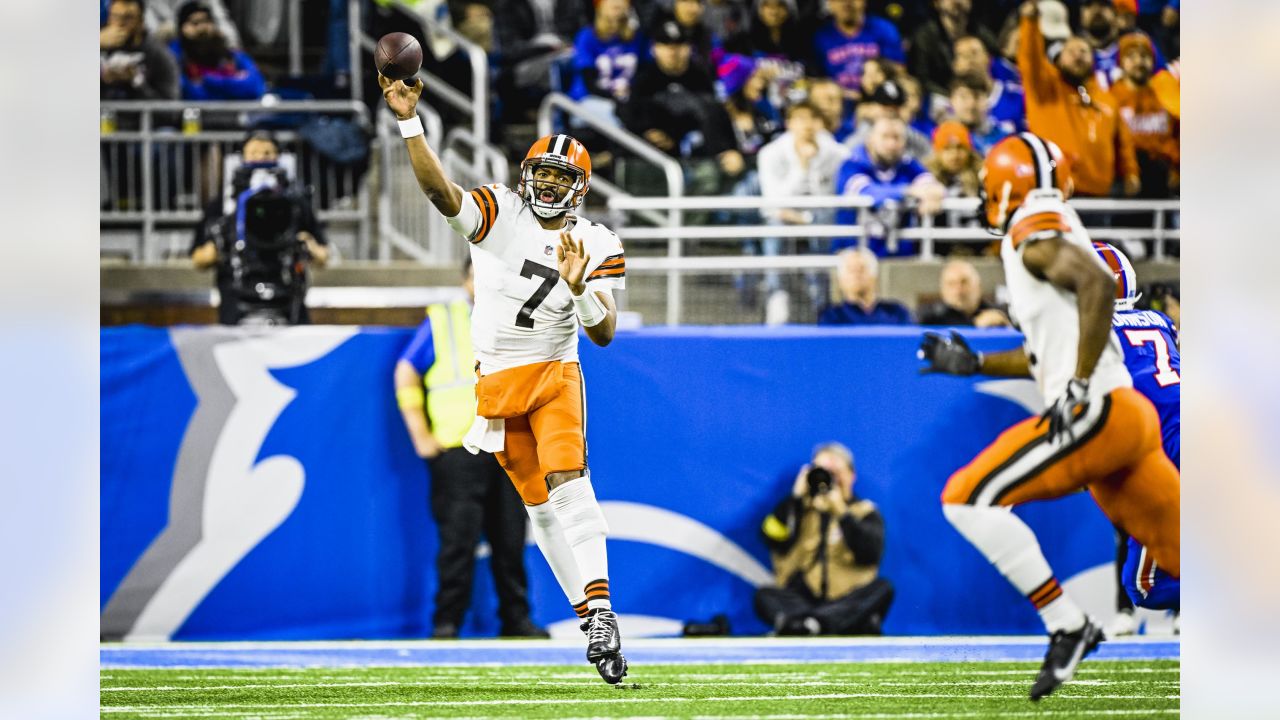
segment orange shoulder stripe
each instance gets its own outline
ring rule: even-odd
[[[621,268],[605,271],[600,271],[598,270],[590,274],[587,278],[588,281],[597,279],[616,278],[625,277],[625,270]]]
[[[482,186],[471,191],[481,211],[482,219],[481,225],[472,242],[477,243],[482,242],[487,236],[496,222],[498,213],[498,202],[491,189]]]
[[[1010,233],[1012,243],[1015,248],[1026,240],[1054,234],[1065,234],[1070,232],[1070,228],[1060,213],[1047,211],[1029,215],[1020,220],[1012,229]]]
[[[472,243],[478,243],[487,235],[491,222],[487,210],[487,200],[479,188],[470,191],[470,194],[478,207],[481,215],[480,224],[471,240]]]

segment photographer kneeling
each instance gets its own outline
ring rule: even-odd
[[[329,257],[326,238],[316,218],[308,194],[293,184],[279,161],[279,146],[272,134],[262,130],[249,132],[242,146],[242,164],[235,170],[229,196],[210,204],[195,231],[190,256],[197,270],[216,266],[216,286],[220,293],[219,322],[228,325],[246,324],[289,325],[310,323],[305,303],[308,264],[324,267]]]
[[[789,495],[764,520],[762,530],[771,552],[777,587],[761,587],[754,598],[757,614],[780,635],[880,635],[882,622],[893,599],[893,585],[877,575],[884,544],[884,522],[874,504],[853,494],[855,476],[853,454],[843,444],[832,442],[817,447],[810,465],[803,466]]]

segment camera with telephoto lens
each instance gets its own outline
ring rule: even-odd
[[[829,492],[833,484],[833,476],[827,469],[819,467],[813,467],[808,472],[806,476],[809,497],[813,498]]]
[[[286,174],[278,168],[263,168],[246,165],[237,170],[232,185],[236,200],[235,214],[224,217],[221,229],[227,246],[226,261],[229,266],[233,296],[222,301],[235,303],[240,324],[292,325],[299,322],[307,290],[306,263],[309,258],[305,245],[298,240],[301,200],[299,191],[291,186]]]

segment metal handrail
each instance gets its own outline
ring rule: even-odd
[[[835,268],[839,261],[839,256],[832,254],[816,255],[744,256],[717,256],[673,258],[665,257],[636,257],[627,259],[627,271],[633,273],[661,272],[670,273],[681,273],[743,271],[795,270],[818,270]]]
[[[314,113],[337,112],[353,112],[367,122],[368,108],[361,102],[354,100],[278,100],[269,95],[261,100],[226,101],[222,100],[163,100],[159,101],[143,100],[129,100],[101,101],[100,109],[130,113],[179,112],[183,110],[193,108],[218,112],[305,112]]]
[[[392,258],[391,250],[392,245],[419,262],[430,263],[434,260],[428,251],[396,228],[392,221],[391,158],[393,153],[402,151],[400,147],[398,127],[394,116],[389,111],[378,114],[377,134],[383,155],[380,165],[379,230],[379,262],[389,264]],[[442,141],[442,122],[440,116],[429,106],[419,105],[417,109],[424,122],[425,137],[430,146],[438,147]]]
[[[471,117],[474,110],[471,98],[454,88],[436,75],[428,71],[420,69],[416,77],[424,83],[424,92],[431,91],[447,104]],[[360,39],[361,46],[372,53],[376,47],[376,41],[368,35],[361,34]]]
[[[672,199],[660,197],[629,195],[610,201],[610,207],[621,210],[666,209],[673,207],[685,210],[741,209],[774,208],[829,208],[844,207],[853,208],[870,207],[872,202],[865,197],[840,195],[804,196],[689,196]],[[1073,198],[1067,203],[1077,210],[1089,212],[1143,212],[1176,211],[1180,209],[1180,201],[1089,198]],[[976,210],[980,201],[976,198],[945,198],[942,202],[942,211],[972,212]]]
[[[361,8],[362,0],[348,0],[348,46],[350,70],[350,75],[349,79],[352,99],[356,101],[363,101],[363,73],[361,67],[361,42],[363,34],[360,29],[362,25]]]
[[[654,209],[670,209],[669,198],[681,198],[684,194],[684,178],[680,163],[640,137],[622,128],[604,121],[564,94],[552,93],[545,97],[539,109],[537,121],[539,135],[548,135],[552,133],[552,111],[558,109],[571,115],[635,154],[661,168],[668,183],[668,197],[646,198],[655,202]]]
[[[604,121],[562,93],[551,93],[546,96],[539,108],[537,124],[540,135],[549,135],[552,131],[552,111],[556,109],[566,112],[628,150],[661,168],[666,179],[668,188],[667,204],[660,204],[652,209],[668,211],[667,225],[672,228],[681,227],[683,215],[682,209],[672,203],[684,196],[684,179],[682,167],[678,162],[638,136],[622,128]],[[667,283],[667,323],[671,325],[679,324],[678,310],[681,303],[682,288],[679,276],[672,270]],[[679,258],[682,254],[682,243],[679,237],[668,238],[668,257]]]
[[[860,196],[706,196],[692,196],[676,198],[667,198],[630,195],[610,202],[610,208],[622,210],[666,209],[675,207],[684,210],[717,210],[779,208],[862,208],[871,207],[873,203],[870,199]]]
[[[858,225],[845,225],[826,224],[822,225],[722,225],[688,226],[678,230],[683,240],[744,240],[766,237],[793,238],[821,238],[859,236],[865,232],[865,227]],[[622,240],[666,240],[674,230],[668,227],[619,227],[614,231]]]
[[[496,181],[504,183],[510,182],[510,165],[505,155],[489,144],[480,140],[471,132],[464,128],[453,128],[446,133],[441,148],[441,152],[445,152],[459,145],[469,147],[473,157],[473,167],[478,165],[481,175],[489,177]]]
[[[856,196],[826,195],[822,196],[708,196],[665,198],[629,196],[609,198],[610,209],[639,213],[674,208],[685,210],[760,210],[770,208],[814,209],[829,208],[865,209],[873,205],[869,199]],[[1093,227],[1088,229],[1092,238],[1100,240],[1154,240],[1153,260],[1165,260],[1165,241],[1180,240],[1180,230],[1166,227],[1165,213],[1179,211],[1181,201],[1090,198],[1070,199],[1069,204],[1078,211],[1120,214],[1152,213],[1155,219],[1150,228],[1127,228]],[[689,240],[745,240],[764,237],[795,238],[820,237],[855,237],[865,241],[864,226],[820,225],[743,225],[679,227],[681,238]],[[895,222],[888,223],[885,241],[892,246],[902,239],[920,241],[919,260],[933,260],[935,242],[990,242],[994,238],[983,229],[974,227],[937,227],[935,216],[920,216],[920,226],[899,228]],[[643,240],[662,240],[677,228],[621,227],[617,232],[622,239]],[[940,211],[955,216],[973,215],[980,207],[977,198],[945,198]],[[886,202],[883,207],[896,213],[914,208],[915,202],[903,203]]]
[[[470,99],[470,109],[473,135],[486,141],[489,136],[489,122],[488,111],[489,107],[488,88],[489,66],[487,55],[484,50],[452,28],[441,25],[415,8],[397,0],[393,5],[420,22],[425,30],[445,34],[467,53],[472,71],[472,90]],[[431,74],[419,72],[425,81],[429,75],[438,92],[442,90],[443,81]]]
[[[341,113],[351,115],[359,125],[366,128],[370,126],[368,108],[357,100],[279,100],[270,95],[258,100],[224,101],[166,100],[121,100],[100,102],[100,111],[139,118],[138,130],[113,131],[100,136],[100,143],[139,143],[142,158],[151,158],[153,149],[159,143],[167,145],[206,142],[238,142],[244,138],[244,131],[213,130],[193,133],[157,132],[156,114],[176,114],[192,108],[211,113],[245,113],[268,114],[302,113],[312,115]],[[153,163],[148,160],[139,164],[141,190],[140,211],[101,213],[100,222],[107,224],[141,224],[141,233],[139,239],[140,257],[146,257],[158,222],[189,222],[198,220],[200,216],[194,211],[170,209],[159,211],[154,206],[152,189],[155,183]],[[346,219],[349,215],[359,221],[358,243],[367,245],[368,238],[367,217],[368,199],[366,186],[357,190],[357,209],[352,213],[340,210],[318,212],[322,219]]]

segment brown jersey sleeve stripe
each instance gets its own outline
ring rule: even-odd
[[[493,191],[490,187],[482,186],[478,189],[488,197],[491,205],[491,226],[495,223],[498,218],[499,210],[499,204]]]
[[[598,270],[590,274],[587,279],[588,281],[597,279],[616,278],[625,277],[625,271],[622,267],[617,269],[607,270]]]
[[[481,229],[477,234],[473,242],[478,243],[484,241],[496,222],[498,211],[498,204],[496,198],[489,188],[482,186],[473,191],[479,194],[479,204],[484,218]]]
[[[1013,228],[1011,232],[1011,241],[1015,248],[1028,239],[1033,239],[1043,236],[1069,233],[1070,229],[1060,213],[1053,212],[1040,212],[1021,219]]]
[[[479,227],[474,235],[471,239],[471,243],[477,243],[483,240],[487,235],[492,223],[488,210],[488,200],[484,195],[479,188],[470,191],[470,194],[475,202],[480,211],[481,218]]]

